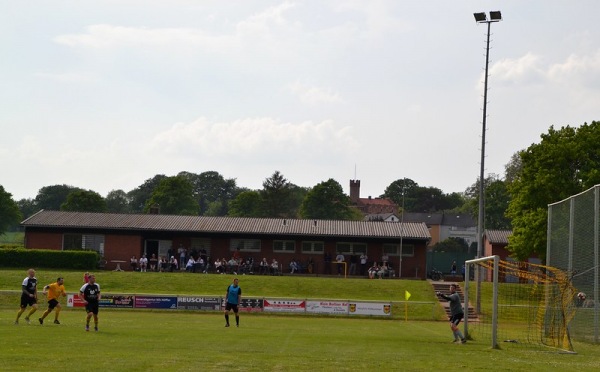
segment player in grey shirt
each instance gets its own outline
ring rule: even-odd
[[[457,284],[450,284],[450,295],[446,295],[440,292],[435,292],[438,296],[450,302],[450,326],[454,336],[454,342],[466,343],[466,340],[460,331],[458,327],[459,323],[464,316],[464,312],[459,294],[456,292]]]

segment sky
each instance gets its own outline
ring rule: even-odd
[[[333,177],[349,193],[349,180],[361,180],[361,197],[380,196],[393,181],[408,178],[425,187],[437,187],[446,193],[461,192],[477,181],[480,172],[486,25],[475,23],[473,12],[502,11],[503,21],[491,24],[491,40],[484,173],[502,175],[513,154],[537,142],[550,127],[577,126],[600,119],[600,28],[597,21],[600,5],[597,0],[411,1],[386,0],[230,1],[153,0],[0,2],[0,185],[17,200],[35,197],[41,187],[66,184],[107,195],[111,190],[131,191],[159,173],[172,177],[182,171],[197,173],[216,170],[226,179],[236,179],[237,186],[261,190],[263,182],[277,170],[291,183],[308,188]]]

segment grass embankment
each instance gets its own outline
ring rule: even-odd
[[[393,302],[392,314],[394,318],[404,318],[406,310],[411,320],[446,320],[443,310],[438,304],[432,288],[427,281],[376,279],[361,279],[334,277],[276,276],[243,275],[239,277],[244,297],[262,297],[302,299],[360,300]],[[96,273],[97,281],[104,293],[125,294],[158,294],[224,296],[227,286],[231,283],[233,275],[189,273],[122,272],[102,271]],[[67,291],[76,294],[83,283],[83,272],[47,270],[38,270],[36,274],[41,286],[53,282],[60,276],[64,277]],[[0,270],[0,291],[13,290],[18,291],[27,272],[23,270]],[[411,294],[407,307],[404,303],[406,290]]]

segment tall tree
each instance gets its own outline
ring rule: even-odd
[[[34,199],[30,198],[26,198],[28,199],[22,199],[16,202],[22,215],[24,219],[25,219],[31,216],[38,211],[38,209]]]
[[[61,210],[66,211],[93,212],[107,212],[107,207],[104,198],[98,193],[91,190],[74,190],[67,196],[67,200],[61,206]]]
[[[387,198],[393,201],[396,205],[400,206],[404,205],[405,211],[411,211],[414,209],[413,207],[416,202],[415,197],[416,191],[419,187],[417,183],[411,179],[407,178],[403,178],[392,182],[384,191],[384,194],[381,195],[382,198]]]
[[[600,122],[593,121],[590,125],[586,123],[577,129],[569,126],[557,130],[550,126],[548,133],[541,135],[541,142],[530,146],[524,151],[520,152],[521,167],[518,173],[508,186],[508,190],[511,196],[507,214],[511,220],[513,228],[508,247],[516,258],[524,259],[535,253],[545,258],[546,245],[547,213],[547,205],[574,195],[600,183]]]
[[[287,215],[291,218],[298,218],[299,214],[300,207],[302,203],[309,191],[309,189],[305,187],[301,187],[294,184],[290,184],[290,190],[288,207],[289,209]]]
[[[263,183],[263,190],[260,192],[263,200],[263,209],[266,217],[290,217],[290,207],[291,185],[279,171],[275,171],[271,177],[266,179]]]
[[[168,177],[159,173],[152,178],[146,180],[143,184],[139,186],[135,189],[128,192],[127,195],[130,201],[130,208],[131,212],[138,213],[144,211],[147,202],[151,197],[154,190],[159,184],[163,179]]]
[[[505,182],[510,183],[517,178],[522,168],[521,155],[522,150],[514,153],[511,157],[510,161],[505,165]]]
[[[350,205],[350,199],[343,191],[342,187],[336,180],[330,179],[329,180],[318,184],[308,192],[300,208],[300,214],[301,218],[310,219],[323,219],[342,220],[355,219],[356,215]]]
[[[382,197],[388,198],[395,202],[399,207],[403,205],[406,212],[433,212],[447,210],[451,210],[460,207],[464,201],[462,197],[459,193],[444,194],[441,189],[433,187],[422,187],[412,180],[408,178],[403,178],[393,182],[386,188]]]
[[[495,229],[506,230],[511,228],[510,220],[506,215],[510,199],[506,182],[500,179],[498,175],[490,173],[484,181],[484,209],[485,229]],[[474,218],[478,218],[479,210],[479,179],[474,184],[469,187],[465,192],[467,200],[468,210]]]
[[[240,192],[236,197],[236,198],[230,201],[228,215],[235,217],[263,217],[262,202],[262,198],[259,191],[249,191]]]
[[[4,234],[8,229],[12,226],[18,225],[22,217],[21,213],[16,202],[12,199],[12,195],[6,191],[2,185],[0,185],[0,235]]]
[[[130,209],[129,204],[129,199],[126,193],[122,190],[111,190],[107,195],[105,199],[107,207],[108,212],[115,213],[127,213]]]
[[[196,201],[193,196],[193,189],[191,184],[185,177],[179,176],[169,177],[162,180],[154,190],[150,199],[146,202],[145,211],[149,211],[153,206],[158,205],[160,209],[160,214],[179,215],[198,215],[198,207]]]
[[[60,210],[62,204],[66,202],[68,195],[73,191],[83,189],[75,187],[63,184],[64,185],[55,185],[42,187],[39,191],[35,199],[35,203],[38,210],[42,209],[47,210]]]
[[[184,177],[192,184],[194,197],[198,203],[200,216],[207,214],[221,216],[227,215],[228,203],[236,196],[239,191],[236,185],[235,179],[225,179],[222,175],[215,171],[209,171],[198,174],[187,172],[181,172],[177,175]]]

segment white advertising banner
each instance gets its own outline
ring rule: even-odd
[[[348,315],[348,302],[336,301],[306,301],[306,312],[309,313],[329,314],[340,315]]]
[[[305,312],[306,304],[306,300],[288,300],[268,299],[264,299],[263,306],[263,312],[292,312],[296,313],[301,312]]]
[[[366,315],[387,316],[391,316],[391,303],[385,303],[363,302],[349,302],[349,315]]]

